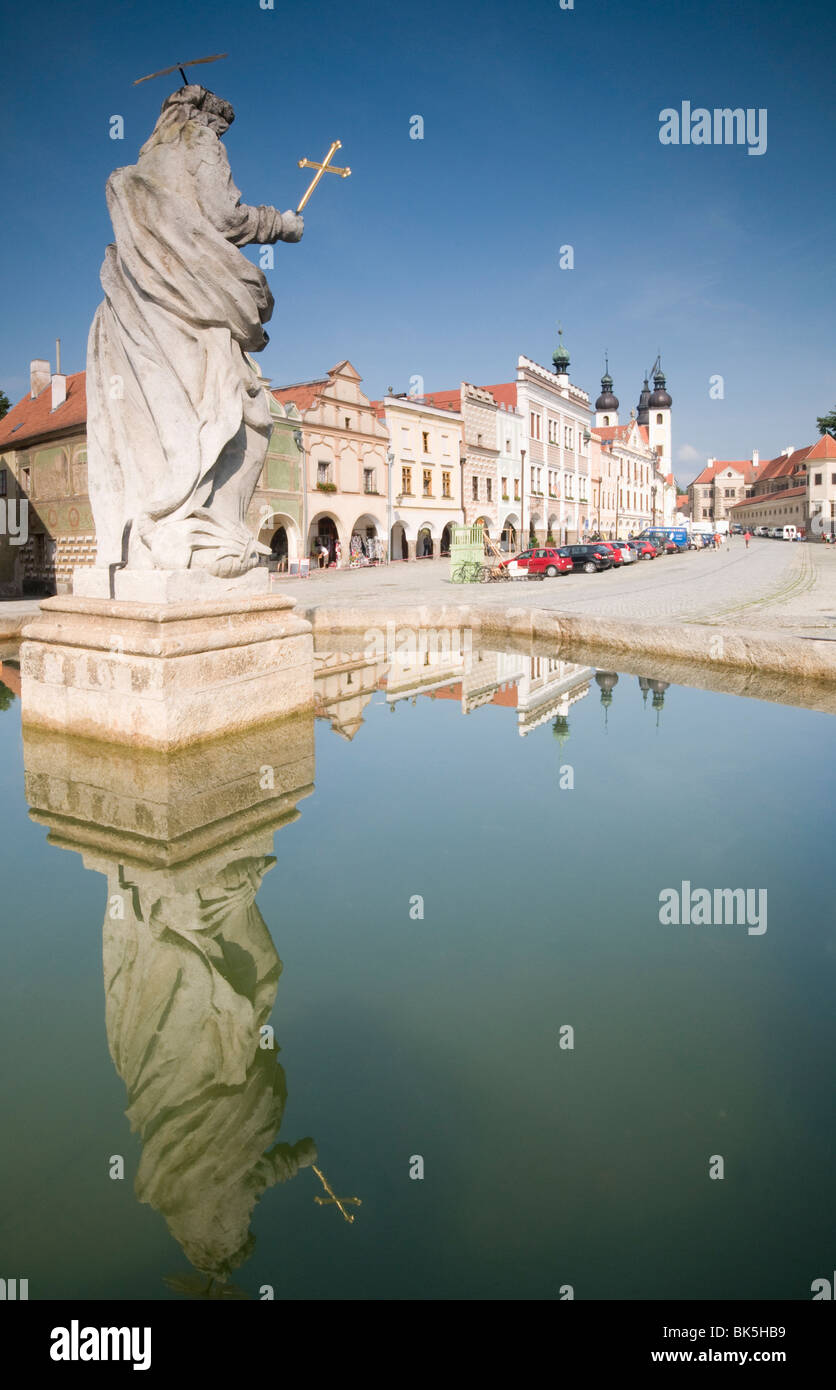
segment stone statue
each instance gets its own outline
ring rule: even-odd
[[[255,370],[245,354],[260,351],[268,340],[263,325],[271,318],[273,299],[264,274],[237,249],[247,244],[300,240],[304,224],[298,214],[242,204],[220,139],[234,119],[233,108],[200,85],[186,85],[165,100],[160,116],[135,165],[114,170],[107,183],[107,201],[116,240],[107,249],[100,277],[105,295],[91,326],[87,356],[88,480],[98,544],[97,567],[124,566],[129,570],[202,571],[226,580],[247,573],[265,552],[247,528],[245,517],[262,469],[270,432],[269,406]]]

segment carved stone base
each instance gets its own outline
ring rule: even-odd
[[[291,612],[296,600],[277,595],[221,599],[202,603],[136,603],[60,596],[42,601],[40,615],[24,626],[20,657],[22,685],[21,703],[23,723],[104,741],[168,750],[243,730],[313,705],[313,660],[311,624]]]
[[[77,568],[73,574],[73,596],[78,597],[145,603],[184,603],[213,601],[233,597],[268,594],[270,589],[269,571],[266,566],[259,566],[236,578],[222,579],[200,570],[171,571],[152,569],[114,569],[112,576],[108,568],[92,566]]]

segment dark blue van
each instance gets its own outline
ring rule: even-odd
[[[667,541],[672,539],[680,550],[688,550],[689,542],[688,528],[680,526],[673,527],[651,527],[644,530],[639,538],[644,538]]]

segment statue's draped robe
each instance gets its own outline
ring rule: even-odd
[[[268,340],[262,325],[272,316],[273,300],[264,275],[236,247],[281,238],[281,215],[271,207],[242,207],[221,140],[186,107],[174,106],[164,111],[135,165],[115,170],[107,182],[107,201],[116,241],[108,247],[100,278],[106,296],[94,318],[87,347],[88,477],[101,566],[122,562],[124,526],[129,522],[128,564],[140,568],[204,568],[221,575],[241,574],[257,563],[258,548],[244,522],[266,453],[270,424],[268,402],[244,353],[260,350]]]
[[[223,1280],[248,1257],[254,1241],[248,1227],[255,1204],[264,1191],[316,1160],[312,1143],[275,1144],[286,1100],[286,1082],[274,1048],[260,1047],[260,1028],[268,1021],[282,965],[254,899],[263,874],[275,861],[259,857],[236,860],[198,890],[153,899],[131,880],[130,869],[110,878],[109,901],[117,894],[125,904],[125,920],[105,917],[103,950],[108,1041],[113,1061],[127,1088],[129,1124],[141,1135],[142,1155],[136,1180],[137,1196],[163,1213],[171,1232],[196,1270]]]

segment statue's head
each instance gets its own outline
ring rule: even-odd
[[[234,111],[231,105],[208,90],[197,84],[188,84],[167,97],[161,109],[161,116],[174,107],[184,109],[189,117],[212,129],[219,137],[223,135],[235,119]]]

